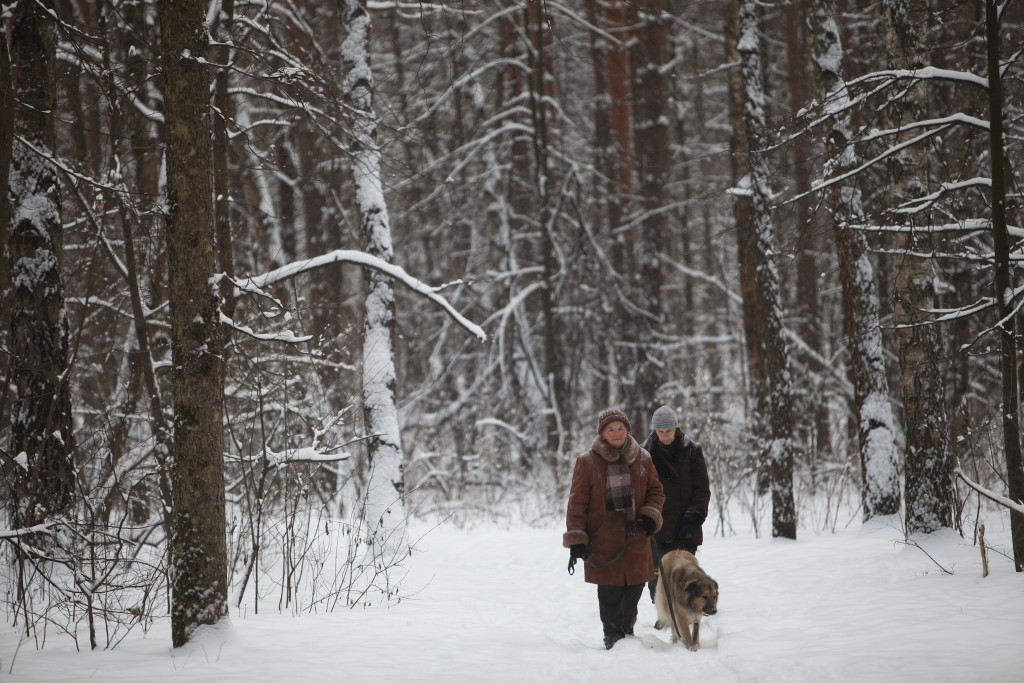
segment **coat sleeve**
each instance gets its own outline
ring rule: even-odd
[[[707,516],[711,495],[708,471],[703,450],[700,444],[694,444],[694,452],[690,462],[692,489],[692,506],[702,513],[705,520]]]
[[[570,487],[566,516],[566,531],[563,535],[563,547],[568,548],[575,544],[589,544],[589,538],[586,530],[587,511],[590,501],[590,468],[586,461],[586,456],[582,455],[576,459]]]
[[[647,474],[645,499],[638,511],[638,515],[650,517],[655,523],[655,532],[659,531],[664,523],[662,513],[665,500],[664,489],[651,457],[646,451],[642,451],[641,456],[644,460],[643,467]]]

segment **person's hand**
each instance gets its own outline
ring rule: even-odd
[[[582,559],[584,561],[590,556],[586,545],[581,543],[579,544],[574,544],[570,546],[570,560]]]
[[[699,510],[692,506],[690,506],[683,514],[683,521],[686,526],[695,527],[700,527],[704,521],[704,517]]]
[[[650,536],[655,531],[656,525],[653,519],[647,516],[641,516],[636,522],[646,536]]]

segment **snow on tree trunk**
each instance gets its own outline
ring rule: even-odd
[[[387,568],[405,557],[409,551],[405,528],[403,456],[395,397],[396,379],[393,342],[395,333],[394,296],[389,277],[371,270],[367,275],[363,351],[362,386],[365,428],[370,437],[366,442],[369,469],[364,496],[364,517],[370,536],[369,550],[379,568]],[[351,138],[353,172],[365,251],[390,263],[393,253],[390,225],[380,175],[380,152],[376,142],[376,119],[372,106],[372,79],[369,52],[370,20],[364,0],[343,0],[341,9],[346,35],[341,48],[345,69],[343,87],[344,99],[351,112]]]
[[[763,346],[769,390],[768,402],[771,442],[769,448],[772,497],[772,537],[796,538],[796,513],[793,490],[793,421],[789,353],[782,322],[777,269],[771,255],[776,252],[771,200],[770,173],[762,146],[765,128],[765,103],[757,28],[757,0],[742,0],[739,7],[740,31],[738,44],[745,91],[744,118],[749,153],[750,175],[750,190],[752,194],[755,232],[752,255],[755,260],[756,294],[762,301],[764,327],[757,332]]]
[[[202,0],[159,0],[165,111],[167,194],[166,221],[168,252],[174,422],[172,454],[171,623],[173,644],[177,648],[187,643],[201,625],[215,624],[227,614],[228,580],[225,511],[223,400],[223,329],[220,322],[218,291],[209,283],[216,270],[212,169],[213,164],[210,113],[210,75],[207,60],[207,34],[203,27],[205,4]]]
[[[907,147],[891,157],[889,167],[891,195],[897,203],[891,221],[904,230],[896,230],[893,248],[895,310],[902,390],[907,436],[905,487],[907,533],[930,532],[952,525],[952,479],[947,442],[942,369],[936,361],[943,357],[937,327],[931,323],[929,311],[935,308],[934,274],[931,260],[919,255],[928,253],[931,248],[919,231],[913,230],[914,221],[928,221],[925,215],[898,212],[899,205],[926,195],[927,172],[925,150],[919,145]],[[890,67],[901,69],[914,69],[923,67],[920,20],[927,8],[917,0],[885,0],[886,38]],[[926,87],[919,83],[911,86],[893,106],[894,127],[905,127],[926,117]],[[904,140],[913,136],[913,131],[906,131],[899,139]]]
[[[826,199],[832,218],[839,265],[858,428],[858,437],[862,469],[862,504],[864,521],[879,515],[897,514],[900,507],[900,488],[898,454],[895,444],[879,317],[879,305],[873,271],[864,234],[850,225],[864,223],[861,193],[855,179],[831,186]],[[810,15],[813,39],[813,60],[817,69],[820,95],[827,111],[835,111],[830,130],[825,134],[827,156],[825,177],[843,175],[858,166],[859,160],[852,144],[848,94],[842,71],[842,47],[838,28],[833,17],[833,0],[813,0]]]
[[[10,376],[14,397],[11,413],[11,454],[17,464],[13,468],[14,489],[9,500],[12,526],[31,526],[70,506],[75,484],[68,360],[69,331],[62,279],[62,227],[60,217],[60,191],[55,168],[49,161],[54,145],[54,126],[56,45],[52,2],[20,3],[15,12],[11,35],[12,61],[15,66],[13,90],[18,106],[14,113],[14,130],[22,139],[13,143],[7,190],[10,202],[10,223],[4,256],[11,287],[9,294],[11,366]]]

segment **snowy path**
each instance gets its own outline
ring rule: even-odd
[[[644,596],[635,638],[627,638],[609,652],[603,649],[594,587],[566,573],[567,552],[560,547],[560,528],[507,530],[490,527],[471,530],[437,528],[424,538],[406,588],[422,587],[418,594],[391,610],[376,608],[297,617],[277,615],[233,616],[231,626],[205,634],[196,643],[172,653],[166,626],[155,628],[146,640],[135,634],[115,652],[76,653],[56,639],[42,653],[24,645],[15,659],[12,681],[57,683],[67,681],[224,683],[266,681],[345,681],[351,683],[388,680],[454,682],[607,681],[680,680],[729,682],[902,681],[1020,683],[1024,664],[1024,580],[1005,557],[992,556],[992,576],[981,580],[978,551],[951,533],[924,539],[925,548],[954,575],[944,574],[921,550],[901,545],[898,530],[881,527],[821,536],[805,533],[797,543],[747,537],[711,539],[699,555],[704,568],[721,583],[720,614],[704,621],[704,648],[696,654],[669,643],[669,633],[653,630],[654,608]],[[17,637],[7,629],[0,638],[3,678],[8,675]]]

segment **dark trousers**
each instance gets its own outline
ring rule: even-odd
[[[618,586],[602,585],[597,585],[600,615],[605,635],[631,635],[637,616],[639,600],[643,592],[643,584]]]
[[[678,549],[684,550],[696,555],[697,547],[689,545],[665,545],[655,540],[652,546],[654,566],[657,571],[660,560],[663,555],[671,550]],[[652,603],[655,599],[657,579],[648,582],[649,593]]]

